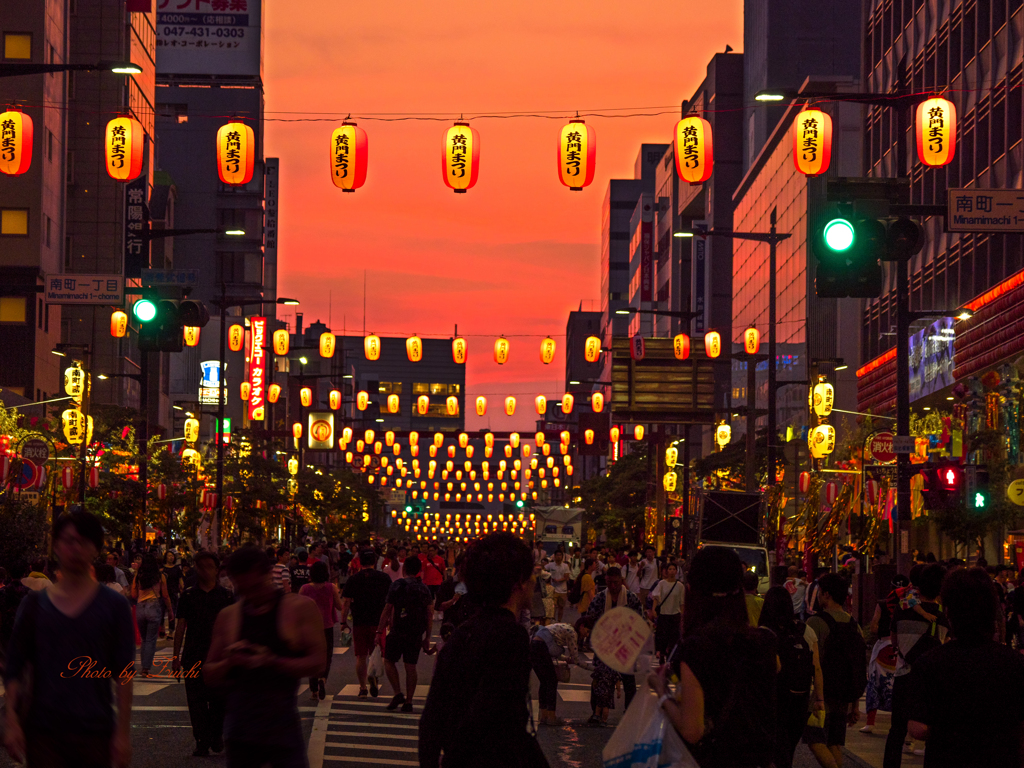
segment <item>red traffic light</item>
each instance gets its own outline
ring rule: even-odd
[[[949,489],[956,489],[960,486],[961,473],[959,469],[951,466],[948,466],[939,471],[939,478],[944,488]]]

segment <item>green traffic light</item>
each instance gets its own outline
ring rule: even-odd
[[[516,505],[519,508],[523,508],[524,506],[524,502],[521,500],[517,500]]]
[[[984,493],[980,492],[976,492],[974,499],[974,509],[981,509],[987,506],[987,499]]]
[[[837,252],[844,252],[850,249],[853,245],[855,241],[855,233],[853,225],[850,221],[840,218],[829,221],[825,226],[823,232],[824,242],[830,250]]]
[[[146,323],[151,321],[156,317],[157,311],[156,303],[148,299],[142,299],[135,302],[133,306],[133,313],[140,322]]]
[[[405,509],[406,512],[411,512],[413,511],[413,507],[411,505],[407,505]]]

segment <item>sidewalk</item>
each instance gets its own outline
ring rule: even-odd
[[[864,725],[863,710],[860,721],[856,726],[848,727],[845,750],[846,754],[851,758],[850,763],[861,768],[882,768],[884,749],[890,723],[890,714],[880,711],[877,714],[874,733],[870,734],[861,733],[859,729]],[[915,768],[923,765],[923,757],[911,754],[902,754],[902,768]],[[914,747],[919,748],[924,745],[920,742],[915,742]]]

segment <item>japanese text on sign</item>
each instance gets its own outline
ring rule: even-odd
[[[266,317],[252,317],[250,321],[252,336],[250,367],[250,388],[248,416],[250,420],[263,420],[264,416],[265,381],[266,365],[265,367]]]
[[[946,218],[948,231],[975,232],[1024,232],[1024,190],[1014,189],[949,189],[948,194],[948,208]]]
[[[75,274],[65,274],[63,275],[47,275],[45,283],[45,302],[55,304],[98,304],[102,305],[123,304],[124,298],[124,279],[122,275],[112,274]]]

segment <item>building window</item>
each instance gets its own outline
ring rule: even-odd
[[[53,158],[54,148],[54,134],[48,128],[46,132],[47,136],[47,159],[52,162]]]
[[[27,322],[27,302],[25,297],[17,297],[9,296],[7,297],[0,297],[0,323],[7,324],[12,324],[16,323],[23,324]]]
[[[427,416],[441,418],[457,418],[457,415],[449,414],[446,404],[429,404]]]
[[[414,385],[414,389],[417,386],[429,386],[429,394],[434,395],[441,396],[456,395],[460,394],[460,384],[432,383],[428,385]]]
[[[0,235],[11,236],[28,236],[28,223],[29,213],[28,209],[6,209],[0,209]]]
[[[430,394],[430,384],[426,383],[413,383],[413,395],[420,395]]]
[[[44,215],[45,221],[45,244],[47,248],[51,247],[51,239],[52,221],[49,217]]]
[[[32,37],[31,33],[4,33],[4,58],[8,60],[30,60],[32,57],[31,53],[32,49]]]
[[[387,395],[394,394],[402,394],[402,382],[383,382],[379,382],[378,389],[379,393]]]

